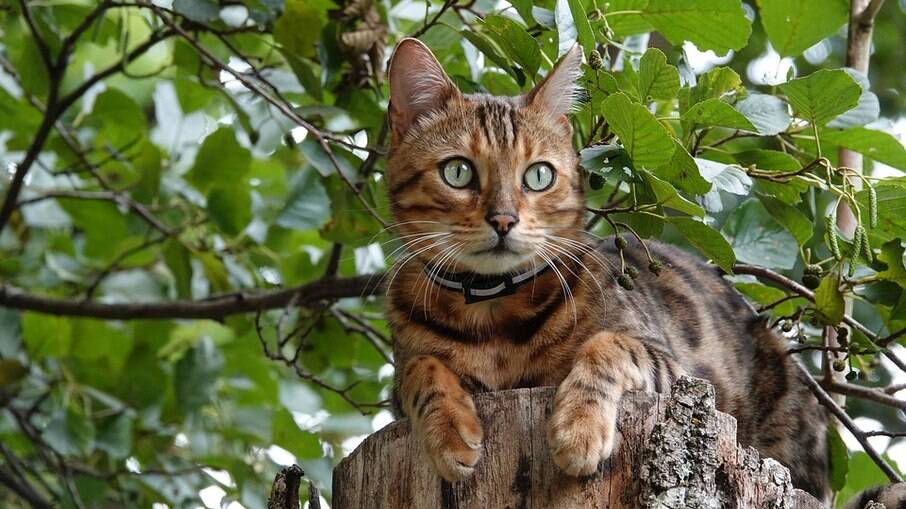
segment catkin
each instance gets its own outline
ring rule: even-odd
[[[862,250],[863,238],[865,234],[865,228],[860,224],[855,229],[853,237],[853,247],[848,274],[851,276],[854,274],[856,265],[857,258]]]
[[[836,214],[834,211],[831,215],[825,217],[825,224],[829,247],[835,259],[839,260],[842,258],[835,230]]]
[[[868,186],[869,200],[869,223],[871,228],[876,228],[878,222],[877,211],[878,201],[876,189],[871,185]]]

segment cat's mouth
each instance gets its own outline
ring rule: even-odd
[[[495,254],[519,254],[514,250],[507,246],[505,239],[501,237],[495,245],[489,248],[484,249],[477,251],[473,253],[474,255]]]

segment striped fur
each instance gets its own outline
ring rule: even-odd
[[[454,480],[469,476],[480,459],[482,431],[470,395],[481,391],[549,385],[559,386],[547,432],[553,460],[573,476],[591,474],[618,444],[614,425],[620,398],[628,390],[666,391],[677,377],[685,373],[709,379],[716,387],[718,408],[738,418],[740,441],[790,466],[796,486],[826,498],[825,415],[799,382],[783,341],[773,334],[715,269],[681,250],[651,241],[652,255],[668,266],[659,277],[649,273],[643,247],[632,241],[623,254],[627,263],[641,270],[632,292],[618,286],[620,256],[609,239],[601,243],[583,231],[584,195],[569,126],[555,96],[543,87],[556,82],[564,95],[572,92],[555,73],[576,71],[575,53],[530,95],[512,98],[462,94],[442,89],[430,109],[418,112],[393,107],[392,143],[386,178],[397,229],[407,253],[392,272],[387,302],[397,366],[394,401],[399,412],[410,418],[432,464],[443,478]],[[500,273],[524,270],[547,260],[554,266],[507,297],[466,305],[461,294],[432,285],[424,275],[426,264],[443,270]],[[473,186],[454,190],[441,177],[442,164],[455,156],[470,160],[478,177]],[[557,172],[553,187],[543,192],[528,191],[521,181],[527,167],[542,160]],[[519,219],[502,242],[485,219],[489,212],[503,210]],[[403,42],[411,54],[428,50],[415,42]],[[507,250],[487,253],[487,246],[503,243]],[[396,88],[398,94],[408,93],[404,83]],[[438,83],[447,78],[434,76],[427,82]]]

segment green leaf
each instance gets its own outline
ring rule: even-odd
[[[704,209],[698,205],[687,200],[678,194],[675,188],[668,183],[656,177],[649,172],[642,170],[641,174],[645,182],[650,188],[658,204],[684,213],[693,216],[700,217],[704,216]]]
[[[319,74],[314,64],[309,59],[301,57],[281,47],[281,53],[286,59],[297,79],[307,93],[311,95],[316,101],[323,101],[323,91]]]
[[[5,386],[14,384],[24,378],[28,373],[28,368],[26,367],[16,359],[0,359],[0,388]]]
[[[825,130],[821,134],[821,141],[841,146],[860,153],[867,157],[906,172],[906,147],[895,137],[889,133],[863,127],[854,127],[846,129]]]
[[[733,155],[741,166],[748,167],[754,166],[760,170],[776,172],[786,172],[795,171],[801,168],[799,162],[792,156],[783,152],[763,149],[756,149],[737,153]],[[757,179],[755,183],[758,192],[772,196],[788,204],[798,204],[801,200],[800,195],[810,187],[800,179],[795,178],[787,182],[774,182],[763,179]]]
[[[783,84],[779,87],[787,96],[797,115],[815,125],[822,126],[839,115],[855,107],[861,94],[861,88],[846,71],[821,69],[806,77],[792,80]]]
[[[327,9],[335,6],[328,0],[286,0],[284,4],[283,13],[275,22],[273,28],[273,34],[274,40],[290,53],[302,57],[315,57],[315,44],[319,39],[321,28],[325,25]]]
[[[97,96],[95,100],[88,125],[98,128],[98,138],[95,143],[101,147],[108,143],[111,149],[121,150],[130,143],[145,136],[147,129],[145,113],[137,102],[127,94],[115,88],[109,88]]]
[[[207,196],[207,210],[216,225],[226,234],[234,236],[239,234],[248,224],[252,220],[251,199],[248,189],[243,182],[238,182],[231,185],[218,185],[210,190]]]
[[[96,447],[101,450],[107,453],[111,458],[121,460],[129,456],[132,450],[133,436],[133,419],[125,411],[117,416],[107,419],[99,428],[96,440]]]
[[[206,23],[219,20],[220,8],[218,4],[215,0],[174,0],[172,9],[194,22]]]
[[[846,484],[846,479],[848,471],[850,458],[849,451],[835,425],[829,425],[827,428],[827,437],[829,453],[829,464],[831,489],[836,492],[842,490]]]
[[[674,225],[687,241],[726,272],[732,274],[732,269],[736,259],[734,251],[720,232],[701,222],[688,217],[672,217],[668,218],[670,224]]]
[[[330,148],[331,154],[327,153],[318,141],[317,141],[308,136],[299,146],[308,163],[312,165],[323,176],[328,176],[336,173],[337,169],[350,180],[354,181],[356,178],[356,171],[347,156],[348,152],[335,146]],[[333,154],[333,159],[329,156]]]
[[[203,192],[208,192],[220,183],[226,186],[235,186],[241,182],[248,172],[251,159],[250,152],[239,145],[232,129],[228,127],[222,127],[205,138],[196,156],[193,166],[187,175],[187,179],[194,187]]]
[[[558,56],[565,54],[572,46],[577,38],[586,55],[595,48],[595,38],[584,7],[581,0],[558,0],[554,10],[558,33]]]
[[[868,231],[873,238],[885,242],[897,238],[906,239],[906,177],[883,179],[875,184],[877,195],[878,219],[878,226]],[[857,200],[863,211],[867,211],[869,206],[869,194],[866,189],[857,193]]]
[[[746,201],[732,212],[723,226],[722,231],[732,246],[737,258],[742,262],[755,264],[765,267],[788,270],[794,267],[798,253],[798,247],[795,239],[778,223],[771,216],[766,209],[758,200],[753,198]]]
[[[819,314],[827,325],[836,325],[842,320],[845,310],[845,305],[844,298],[839,288],[836,274],[828,274],[822,280],[815,292],[815,302],[817,310]]]
[[[653,27],[644,19],[644,10],[648,6],[649,0],[610,0],[605,5],[604,13],[607,19],[607,23],[613,31],[616,37],[621,38],[631,35],[640,34],[653,31]]]
[[[863,74],[851,68],[843,68],[860,86],[862,90],[857,105],[852,109],[842,114],[826,124],[828,127],[837,128],[860,127],[876,121],[880,115],[880,102],[877,95],[870,91],[870,83],[867,77]]]
[[[730,50],[739,50],[747,43],[751,30],[751,25],[739,0],[650,0],[648,5],[644,10],[644,18],[672,44],[678,46],[687,40],[695,44],[701,51],[712,50],[721,55]]]
[[[228,343],[235,338],[235,334],[231,328],[211,320],[195,320],[177,326],[170,331],[167,343],[162,346],[158,352],[158,356],[169,361],[176,361],[184,357],[187,351],[203,341],[210,341],[215,346],[220,346]]]
[[[219,375],[224,362],[223,357],[211,339],[205,337],[186,353],[177,363],[174,370],[174,387],[177,405],[182,413],[186,414],[194,412],[212,400],[214,396]]]
[[[718,99],[708,99],[694,105],[681,115],[684,125],[695,126],[722,127],[752,132],[756,131],[755,126],[741,113],[728,104]]]
[[[588,171],[603,176],[605,176],[616,168],[626,175],[632,175],[636,170],[631,159],[625,148],[619,145],[607,144],[603,144],[585,148],[580,151],[580,156],[582,167]]]
[[[188,250],[179,242],[171,239],[164,244],[163,255],[164,263],[173,275],[178,298],[185,299],[191,297],[191,285],[192,269],[190,261],[191,256]]]
[[[670,161],[659,167],[654,173],[660,178],[664,179],[683,191],[690,194],[697,195],[701,195],[706,193],[711,189],[712,184],[701,176],[698,166],[693,158],[686,150],[678,140],[674,139],[675,148]]]
[[[309,168],[295,173],[292,177],[291,188],[285,204],[276,221],[278,225],[287,228],[302,230],[313,228],[319,228],[330,218],[329,209],[329,199],[323,186],[318,177],[318,173]]]
[[[876,464],[873,459],[864,452],[860,451],[855,451],[850,455],[846,485],[841,492],[837,494],[838,508],[842,508],[858,493],[866,489],[871,487],[889,484],[889,480],[882,470]],[[891,460],[883,455],[890,465],[894,463]]]
[[[753,93],[736,104],[736,109],[748,119],[761,135],[771,136],[786,131],[791,122],[787,104],[780,99],[772,95]]]
[[[671,100],[675,98],[680,87],[679,73],[676,67],[667,63],[666,57],[663,52],[656,48],[649,48],[640,59],[639,68],[639,94],[643,101],[658,100]]]
[[[805,214],[795,207],[773,197],[763,195],[758,198],[773,218],[791,233],[800,246],[804,246],[813,235],[813,224]]]
[[[507,59],[501,52],[493,41],[485,34],[468,30],[463,30],[459,33],[480,51],[496,65],[512,76],[520,85],[524,84],[525,78],[515,71]]]
[[[620,140],[636,165],[651,168],[656,168],[668,162],[671,158],[675,146],[665,127],[641,104],[634,103],[623,93],[609,95],[602,103],[602,113],[607,118],[612,130],[619,136]]]
[[[485,18],[482,26],[484,30],[503,50],[506,55],[521,66],[528,76],[536,76],[541,63],[541,52],[537,41],[521,26],[511,19],[497,15],[492,15]]]
[[[887,265],[886,269],[877,273],[877,277],[884,280],[895,282],[901,287],[906,288],[906,265],[904,265],[904,250],[902,243],[899,239],[895,239],[884,244],[881,249],[880,253],[877,255],[877,259]]]
[[[313,433],[301,430],[294,420],[291,414],[286,409],[278,409],[274,417],[272,423],[272,437],[275,444],[287,450],[297,457],[304,459],[319,458],[323,455],[317,435]]]
[[[698,77],[697,83],[692,88],[682,88],[679,93],[679,100],[680,112],[684,113],[691,107],[698,103],[708,99],[719,99],[742,86],[741,79],[735,71],[726,67],[716,67]]]
[[[381,225],[363,208],[361,203],[343,182],[334,174],[333,176],[321,180],[330,198],[331,208],[331,218],[321,230],[321,235],[324,239],[357,247],[367,245],[381,229]],[[370,191],[365,190],[366,199],[370,199]]]
[[[787,297],[787,293],[777,288],[757,283],[738,282],[734,284],[735,288],[758,304],[762,306],[772,305],[784,298]],[[776,316],[788,316],[795,312],[796,308],[796,301],[801,299],[791,299],[775,306],[770,311]]]
[[[107,368],[119,369],[124,364],[132,346],[132,338],[127,329],[112,323],[100,320],[79,318],[72,320],[72,334],[71,355],[76,358],[88,361],[94,361],[105,359],[109,361]]]
[[[42,436],[49,446],[59,453],[65,455],[88,454],[93,447],[95,431],[91,421],[83,414],[70,409],[64,410],[60,409],[51,419],[44,430]]]
[[[796,56],[823,39],[836,33],[848,20],[848,2],[841,0],[826,0],[818,2],[811,0],[757,0],[760,12],[761,23],[774,49],[783,56]]]
[[[533,4],[532,0],[514,0],[510,2],[522,18],[526,25],[531,26],[537,23],[533,15],[532,10]]]
[[[72,322],[66,318],[44,315],[32,312],[24,312],[21,321],[23,339],[30,356],[36,360],[48,357],[60,357],[68,355],[72,341]]]

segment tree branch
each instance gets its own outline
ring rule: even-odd
[[[347,278],[333,279],[322,279],[300,286],[269,291],[250,291],[218,296],[202,300],[179,300],[160,302],[120,303],[105,303],[32,294],[11,286],[0,286],[0,306],[49,314],[119,320],[152,319],[208,319],[219,320],[231,315],[283,308],[296,296],[296,305],[309,307],[320,301],[371,296],[382,292],[380,274]]]
[[[251,91],[255,93],[297,125],[305,129],[319,144],[339,177],[373,218],[384,227],[388,226],[385,220],[376,212],[371,204],[364,197],[359,187],[354,184],[342,170],[338,160],[331,150],[328,141],[346,144],[342,140],[321,131],[294,111],[291,105],[274,97],[245,75],[222,62],[182,28],[165,16],[163,11],[152,5],[152,9],[157,13],[161,20],[190,45],[207,64],[230,75]],[[270,88],[275,88],[272,84],[268,84]]]
[[[885,393],[880,390],[847,383],[837,383],[836,382],[824,386],[828,391],[872,401],[906,411],[906,399],[901,399]]]
[[[901,478],[870,444],[866,436],[846,413],[820,385],[811,376],[799,362],[793,363],[800,372],[800,378],[813,393],[821,404],[827,408],[855,437],[859,442],[864,450],[887,476],[891,482],[902,482]]]
[[[49,502],[45,500],[29,485],[18,482],[16,478],[11,474],[0,468],[0,485],[5,485],[35,509],[51,509],[54,507]]]

